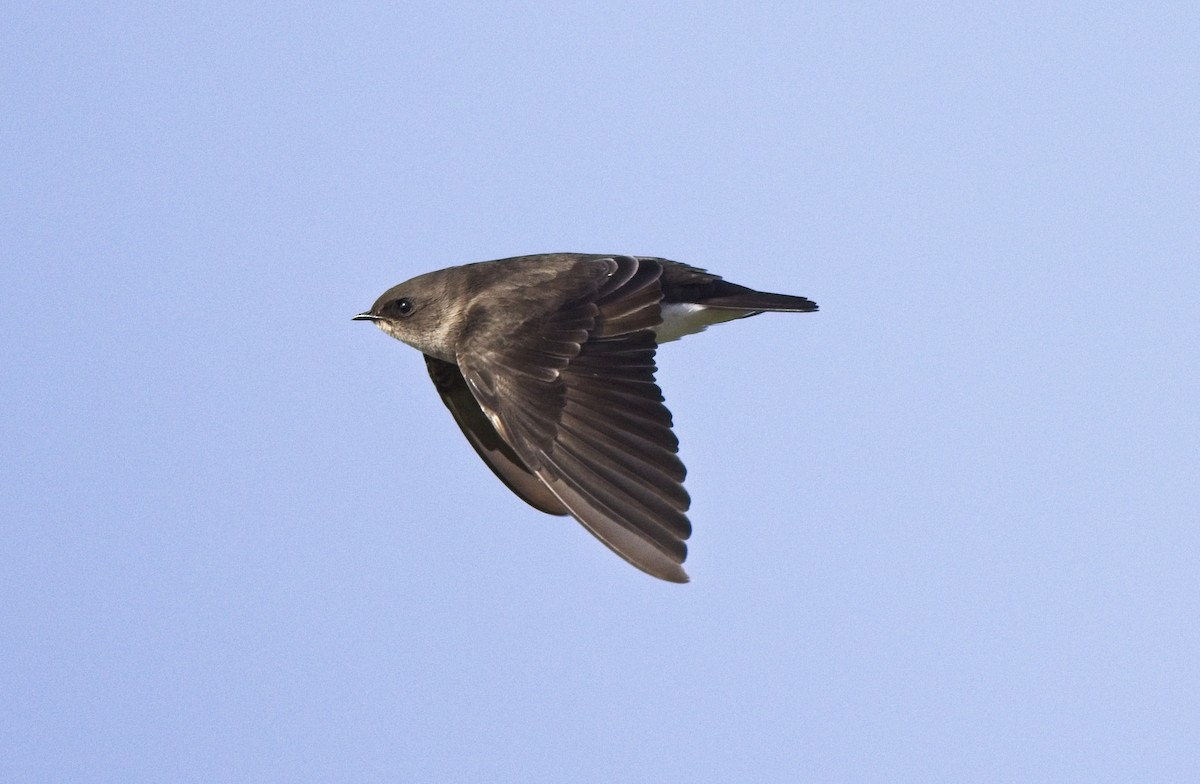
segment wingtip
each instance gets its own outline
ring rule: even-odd
[[[649,555],[644,552],[623,552],[615,549],[616,553],[639,570],[653,577],[666,582],[681,584],[689,583],[691,579],[680,563],[660,552],[656,555]]]
[[[676,584],[686,584],[690,582],[690,577],[681,567],[674,571],[668,574],[654,574],[652,575],[664,581]]]

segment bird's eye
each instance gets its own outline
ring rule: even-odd
[[[393,301],[393,308],[397,314],[404,316],[408,316],[414,311],[415,307],[411,300],[404,298]]]

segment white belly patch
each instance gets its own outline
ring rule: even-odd
[[[749,315],[748,311],[708,308],[702,305],[687,303],[671,303],[661,306],[662,323],[656,328],[656,339],[659,344],[679,339],[684,336],[702,331],[710,325],[743,317]]]

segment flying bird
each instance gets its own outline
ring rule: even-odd
[[[384,332],[422,352],[435,387],[464,434],[486,464],[517,495],[538,510],[554,515],[570,515],[626,561],[655,577],[676,583],[689,581],[683,567],[691,525],[686,515],[690,502],[671,417],[655,379],[656,346],[715,324],[768,312],[816,312],[817,304],[803,297],[762,292],[728,282],[701,269],[661,258],[554,252],[451,267],[422,275],[385,291],[369,310],[353,318],[373,322]]]

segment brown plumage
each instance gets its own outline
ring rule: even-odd
[[[689,499],[670,415],[654,377],[657,345],[718,323],[767,311],[808,312],[818,307],[803,297],[757,292],[693,267],[658,258],[560,253],[518,257],[449,268],[423,275],[389,289],[358,319],[374,321],[383,331],[423,352],[432,381],[468,440],[497,476],[529,505],[549,514],[570,514],[610,548],[637,567],[664,580],[684,582]]]

